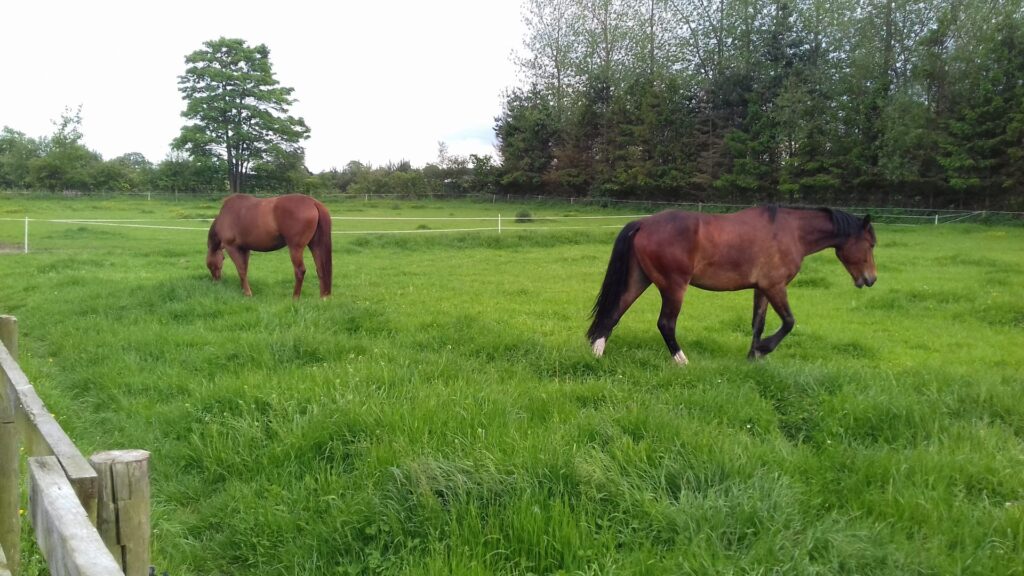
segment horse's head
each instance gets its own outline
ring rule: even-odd
[[[218,249],[209,251],[206,260],[207,266],[214,280],[218,282],[221,278],[222,268],[223,267],[224,255],[222,250],[218,248]]]
[[[224,256],[220,239],[215,230],[214,226],[211,227],[208,237],[208,253],[206,259],[206,264],[214,280],[218,282],[221,278]]]
[[[858,288],[866,286],[871,287],[875,282],[877,277],[875,264],[873,256],[873,249],[876,243],[876,237],[868,214],[861,222],[860,230],[851,235],[836,247],[836,254],[852,277],[855,284]]]

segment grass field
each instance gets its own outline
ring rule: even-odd
[[[652,290],[624,317],[601,360],[593,359],[583,334],[620,220],[535,220],[518,230],[335,236],[334,297],[321,302],[311,270],[302,300],[291,301],[292,274],[286,253],[255,254],[249,269],[255,298],[243,299],[233,267],[226,263],[224,283],[212,284],[204,267],[206,221],[150,222],[195,230],[31,222],[31,254],[0,253],[0,312],[19,317],[23,368],[82,452],[138,447],[152,452],[154,563],[173,576],[227,574],[1024,574],[1024,229],[973,225],[878,226],[878,284],[858,291],[830,251],[810,257],[789,291],[797,328],[766,361],[747,363],[751,294],[689,291],[678,326],[690,367],[672,364],[655,326],[659,300]],[[215,202],[1,198],[0,218],[204,218],[216,213]],[[598,215],[599,209],[439,202],[329,202],[334,216],[489,217],[529,209],[533,216]],[[460,228],[477,221],[338,221],[335,231]],[[14,247],[21,241],[22,223],[0,220],[0,245]],[[26,558],[30,573],[40,572],[38,559]]]

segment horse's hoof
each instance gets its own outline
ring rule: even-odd
[[[748,354],[747,359],[752,362],[761,360],[765,358],[768,354],[768,352],[761,350],[751,349]]]
[[[602,358],[604,351],[606,342],[606,338],[600,338],[593,342],[592,347],[593,354],[597,358]]]
[[[685,366],[688,364],[688,360],[684,353],[680,350],[673,356],[673,360],[680,366]]]

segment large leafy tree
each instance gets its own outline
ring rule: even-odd
[[[172,144],[175,149],[186,151],[195,158],[213,156],[223,159],[227,164],[229,186],[232,193],[241,191],[251,166],[271,161],[282,154],[301,155],[303,151],[299,143],[309,137],[309,130],[303,119],[288,115],[288,109],[295,101],[291,96],[294,89],[280,85],[272,70],[269,49],[264,45],[248,46],[244,40],[223,38],[206,42],[203,48],[186,56],[187,71],[179,79],[179,89],[188,105],[181,115],[189,121]]]

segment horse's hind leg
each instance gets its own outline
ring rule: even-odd
[[[252,293],[250,287],[247,277],[247,270],[250,254],[250,250],[239,248],[234,246],[230,246],[225,249],[228,254],[234,263],[239,276],[243,293],[246,297],[251,297]]]
[[[759,358],[764,355],[758,349],[761,343],[761,338],[765,325],[767,307],[768,307],[768,298],[762,290],[755,288],[754,293],[754,297],[752,323],[752,330],[753,336],[751,346],[748,355],[748,360],[754,360]]]
[[[662,306],[657,325],[674,361],[681,366],[687,364],[688,360],[678,344],[676,337],[676,325],[689,279],[679,285],[671,285],[665,288],[659,287],[662,298]]]
[[[310,249],[313,256],[315,267],[318,278],[321,298],[325,298],[331,295],[330,263],[329,260],[331,256],[329,251],[322,248],[314,248],[311,244]]]
[[[298,299],[300,296],[306,269],[304,263],[303,256],[304,246],[289,246],[289,252],[294,269],[295,279],[296,280],[293,294],[293,298]]]
[[[652,283],[634,260],[630,266],[629,278],[626,289],[620,297],[617,307],[611,316],[597,325],[592,338],[592,351],[596,357],[600,358],[603,354],[610,333],[625,313]]]

